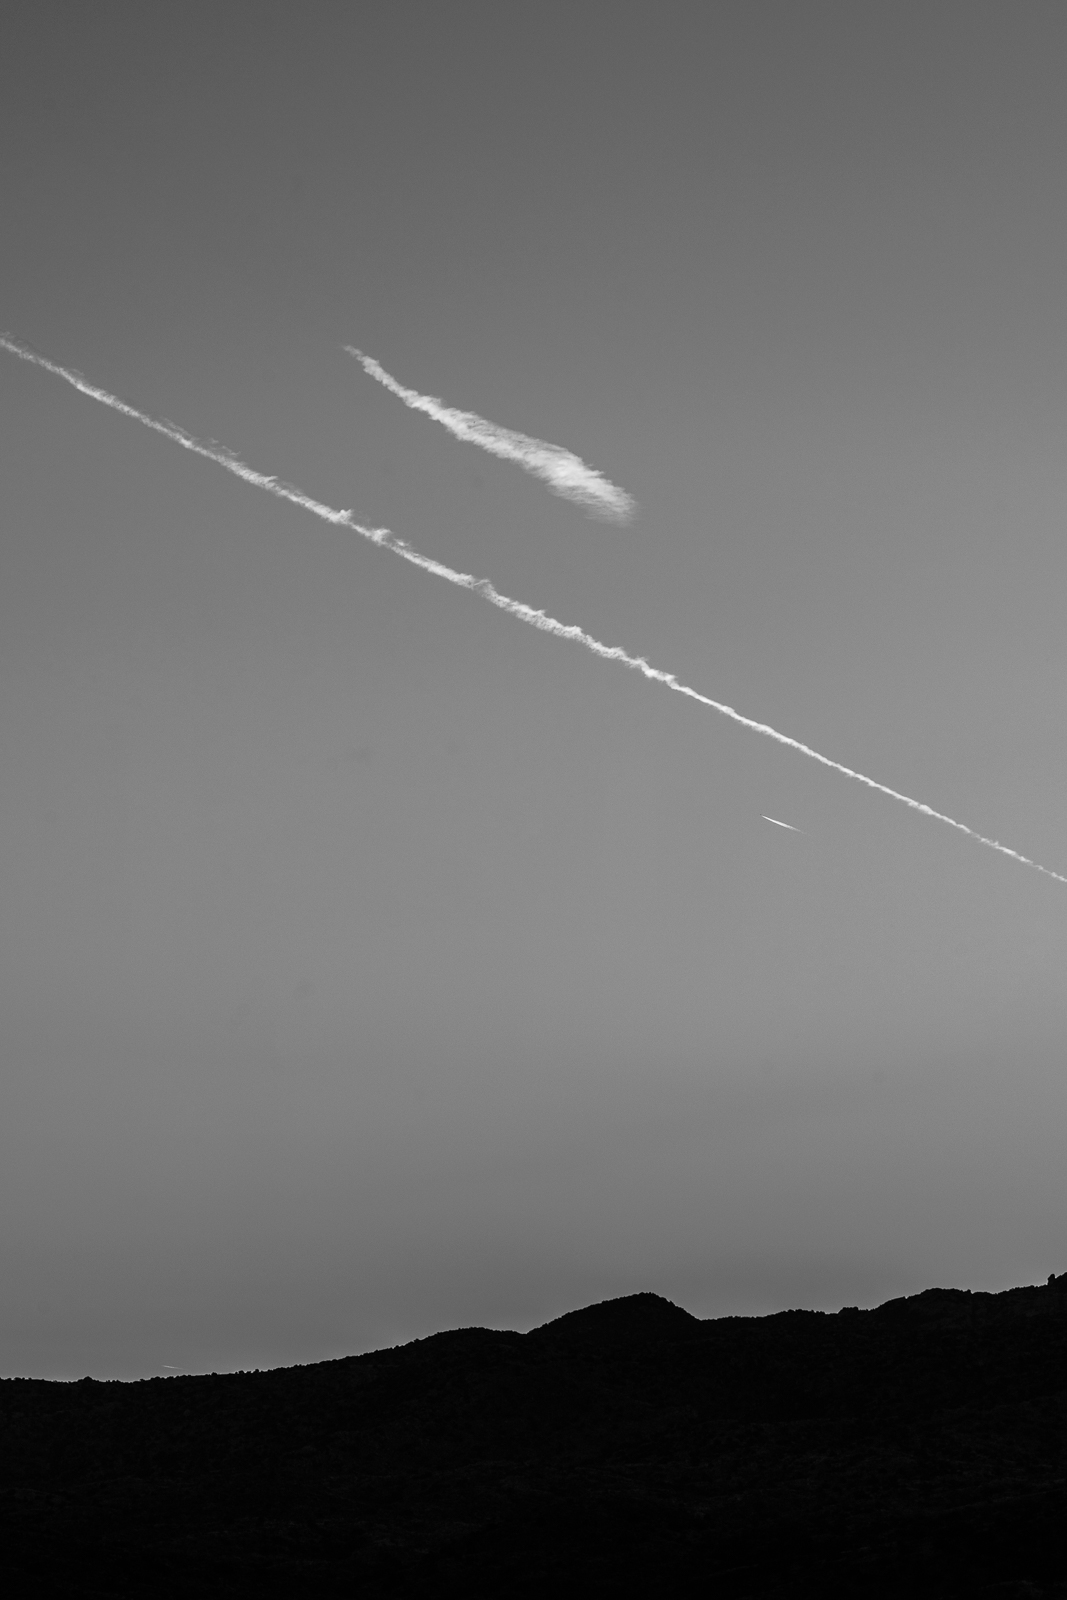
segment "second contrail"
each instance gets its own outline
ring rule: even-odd
[[[496,590],[490,582],[458,571],[422,554],[386,528],[372,529],[357,523],[349,511],[332,508],[295,487],[254,470],[224,448],[199,441],[174,424],[155,419],[88,381],[79,373],[63,367],[8,336],[0,334],[0,348],[67,381],[81,393],[137,421],[192,452],[214,462],[249,483],[306,510],[332,524],[345,526],[428,572],[476,594],[537,629],[580,644],[603,659],[618,662],[724,716],[744,728],[767,737],[864,786],[885,795],[934,820],[940,821],[977,842],[1066,885],[1067,877],[919,801],[817,752],[807,745],[679,682],[675,675],[651,666],[644,658],[601,642],[576,625],[567,625]]]
[[[343,348],[357,359],[368,373],[411,408],[427,414],[461,440],[475,444],[493,455],[516,463],[548,484],[556,493],[600,516],[619,522],[629,521],[636,509],[633,498],[571,452],[559,446],[498,425],[474,413],[448,406],[436,397],[419,393],[399,383],[378,361],[349,345]]]

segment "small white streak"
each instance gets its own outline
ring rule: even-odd
[[[497,591],[488,580],[463,573],[418,552],[409,543],[385,528],[370,529],[356,522],[351,514],[320,502],[295,487],[258,472],[221,447],[204,444],[176,426],[155,419],[6,335],[0,335],[0,348],[65,380],[80,392],[157,432],[193,453],[210,460],[249,483],[306,510],[330,524],[343,526],[428,572],[481,597],[512,616],[541,631],[579,644],[602,659],[620,664],[716,712],[740,726],[760,734],[931,819],[940,821],[983,845],[1064,885],[1067,877],[915,799],[822,754],[806,744],[701,693],[661,669],[619,647],[604,644],[577,625],[569,625]]]
[[[794,826],[764,814],[762,819],[782,828],[788,829],[790,831],[802,831]]]
[[[631,497],[569,451],[549,443],[500,426],[475,414],[447,406],[439,398],[421,394],[400,384],[375,359],[346,344],[344,350],[358,360],[366,372],[413,409],[429,415],[462,441],[474,443],[493,455],[515,462],[550,485],[557,494],[581,505],[588,510],[618,522],[629,521],[637,507]]]

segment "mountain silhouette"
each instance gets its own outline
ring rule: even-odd
[[[83,1596],[432,1597],[650,1593],[659,1596],[1067,1596],[1067,1273],[1043,1285],[990,1294],[936,1288],[871,1309],[698,1319],[660,1295],[638,1293],[573,1311],[524,1334],[468,1327],[356,1357],[269,1371],[111,1382],[0,1381],[0,1552],[10,1594]]]

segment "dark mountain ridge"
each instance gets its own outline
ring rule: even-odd
[[[561,1592],[763,1595],[1067,1595],[1067,1273],[1041,1286],[993,1294],[934,1289],[875,1308],[700,1320],[655,1294],[635,1294],[570,1313],[525,1334],[470,1328],[442,1333],[392,1349],[290,1369],[124,1382],[0,1380],[0,1547],[17,1593],[84,1595],[528,1595]]]

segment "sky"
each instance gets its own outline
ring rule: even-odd
[[[1067,887],[576,645],[553,637],[224,471],[0,350],[0,1374],[121,1377],[309,1362],[467,1325],[526,1328],[599,1298],[652,1289],[705,1316],[873,1304],[935,1284],[994,1290],[1066,1270]],[[1053,3],[602,0],[183,4],[12,2],[0,97],[0,328],[127,402],[597,638],[1063,874],[1067,867],[1067,657],[1062,620],[1067,505],[1063,7]],[[632,518],[603,518],[404,404],[344,348],[362,350],[402,386],[574,453],[637,504]]]

